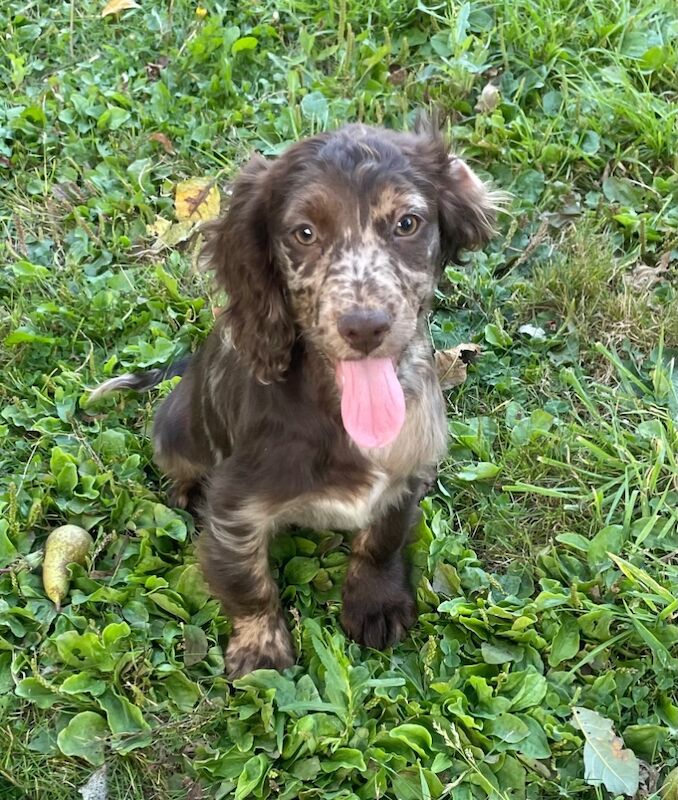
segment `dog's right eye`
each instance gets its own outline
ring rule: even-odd
[[[299,243],[303,245],[311,245],[317,240],[317,236],[313,228],[309,225],[302,225],[293,231],[294,236]]]

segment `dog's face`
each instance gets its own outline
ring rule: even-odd
[[[438,132],[410,135],[356,125],[301,141],[272,163],[255,158],[236,181],[230,211],[218,225],[212,247],[217,264],[217,274],[230,296],[229,315],[235,346],[249,356],[253,373],[261,380],[273,380],[284,374],[293,341],[299,336],[311,343],[332,364],[362,358],[389,358],[397,362],[415,333],[419,316],[428,310],[442,265],[462,248],[479,246],[489,237],[494,212],[493,197],[463,161],[452,156]]]
[[[291,308],[299,329],[332,362],[369,356],[398,358],[415,332],[417,317],[430,303],[440,265],[440,235],[432,187],[422,185],[403,154],[388,147],[385,155],[376,147],[341,139],[330,143],[303,168],[299,183],[288,195],[274,224],[273,253],[283,275]],[[342,169],[340,157],[348,159],[348,168]]]

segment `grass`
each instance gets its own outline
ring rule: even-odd
[[[676,797],[678,632],[674,621],[678,588],[678,382],[674,368],[678,344],[678,14],[673,0],[418,2],[290,0],[229,5],[152,2],[102,19],[101,4],[7,0],[2,6],[0,125],[0,339],[0,798],[76,798],[91,774],[106,764],[109,796],[123,798],[352,798],[499,800],[615,797]],[[158,398],[114,397],[95,409],[84,407],[88,387],[122,370],[164,364],[200,343],[212,322],[210,283],[193,268],[193,245],[182,242],[154,250],[158,218],[172,220],[174,187],[182,180],[206,175],[223,187],[254,148],[271,157],[296,138],[350,118],[405,127],[429,104],[444,109],[454,139],[478,171],[514,196],[495,243],[462,267],[449,267],[430,324],[438,348],[476,340],[484,348],[465,385],[449,392],[450,453],[424,511],[414,552],[420,619],[411,636],[390,654],[362,650],[344,638],[337,620],[348,545],[336,534],[299,531],[276,541],[273,558],[301,659],[286,675],[263,671],[231,685],[224,679],[222,649],[230,627],[204,589],[194,560],[192,518],[166,507],[163,483],[151,462],[147,428]],[[46,534],[64,521],[82,524],[97,540],[88,566],[74,567],[69,601],[59,616],[44,595],[39,568]],[[611,721],[631,753],[605,782],[572,713],[584,707]],[[488,80],[501,92],[497,107],[482,112],[474,108]]]

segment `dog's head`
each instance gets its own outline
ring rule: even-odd
[[[398,360],[415,334],[418,317],[428,309],[443,263],[455,259],[460,249],[480,247],[490,237],[495,209],[494,198],[465,162],[451,154],[448,145],[436,129],[408,135],[354,124],[334,132],[320,134],[293,145],[275,161],[252,158],[236,180],[228,213],[213,226],[207,252],[219,281],[230,297],[227,312],[233,344],[262,383],[281,379],[288,366],[293,343],[299,337],[312,344],[332,365],[368,358]]]

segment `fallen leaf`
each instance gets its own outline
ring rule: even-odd
[[[146,226],[147,233],[161,238],[172,226],[172,222],[158,214],[155,219],[154,222]]]
[[[391,64],[389,67],[388,81],[394,85],[401,85],[405,83],[408,73],[406,69],[397,64]]]
[[[151,134],[149,138],[150,141],[158,142],[162,147],[167,154],[174,155],[176,151],[175,150],[171,141],[164,133],[160,132],[156,132]]]
[[[546,338],[545,332],[543,328],[527,324],[520,326],[519,333],[529,336],[530,338],[542,341]]]
[[[92,773],[87,781],[78,791],[82,796],[83,800],[107,800],[107,768],[105,764],[100,768]]]
[[[589,785],[598,786],[603,785],[612,795],[623,794],[634,796],[638,790],[640,779],[640,771],[639,762],[632,750],[623,748],[624,743],[614,732],[612,721],[589,709],[581,707],[572,707],[575,725],[580,728],[585,736],[584,755],[585,780]]]
[[[132,0],[109,0],[101,12],[101,17],[117,14],[125,10],[140,8],[139,4]]]
[[[162,55],[157,58],[155,62],[146,63],[146,71],[148,79],[152,81],[157,81],[160,77],[161,71],[169,64],[169,57]]]
[[[178,222],[190,221],[194,222],[212,220],[220,214],[220,194],[212,179],[206,178],[194,178],[177,184],[175,195],[175,211]]]
[[[481,351],[481,346],[471,343],[464,343],[450,349],[436,352],[434,356],[437,374],[443,391],[452,388],[465,382],[467,375],[467,367],[477,356]]]
[[[194,222],[188,220],[176,223],[172,223],[161,217],[157,217],[155,222],[151,225],[147,227],[148,232],[157,236],[151,247],[152,251],[157,252],[174,247],[181,243],[186,241],[192,237],[195,231],[196,225]]]
[[[668,269],[661,265],[654,267],[642,263],[635,266],[633,270],[629,273],[624,274],[623,281],[628,288],[638,292],[649,290],[662,280],[662,276]]]
[[[490,113],[498,106],[501,100],[500,90],[492,83],[487,83],[481,93],[476,104],[475,109],[477,112],[485,114]]]

